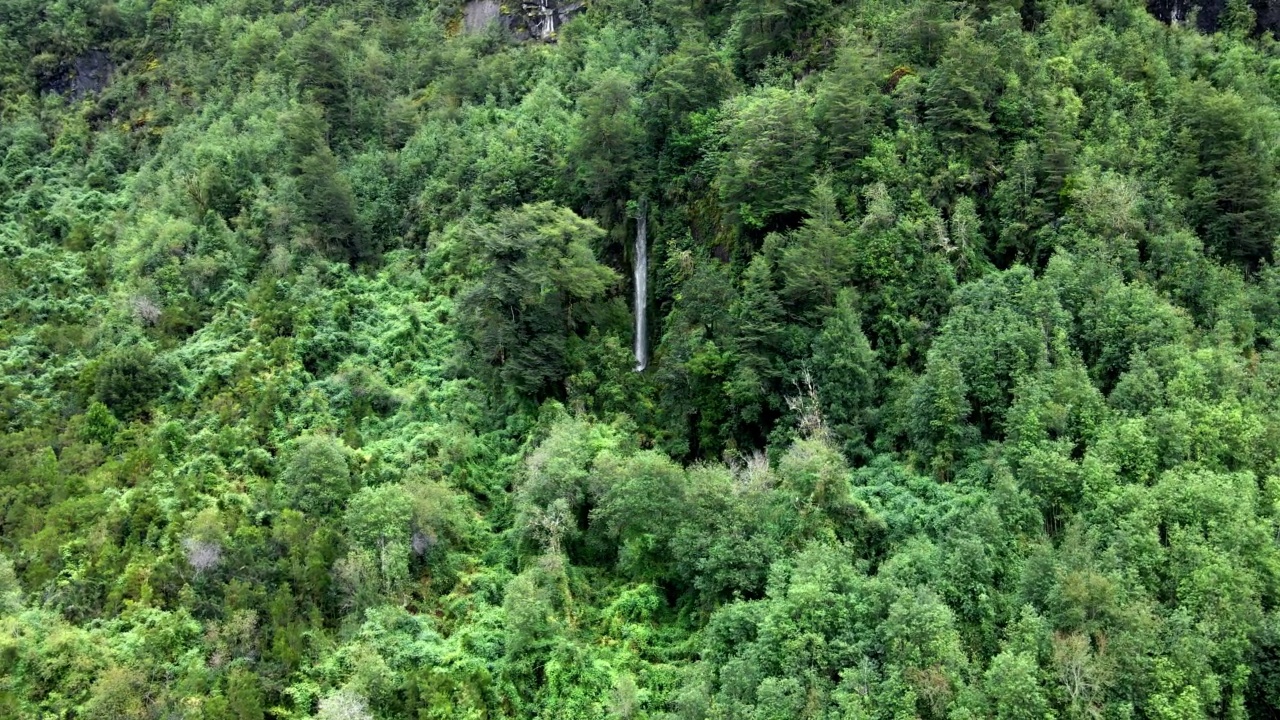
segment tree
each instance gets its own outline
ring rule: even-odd
[[[637,580],[658,581],[671,579],[669,542],[674,532],[679,511],[684,502],[685,482],[683,470],[664,455],[653,451],[644,451],[623,459],[610,453],[603,454],[596,460],[595,469],[602,487],[598,505],[590,511],[593,524],[598,523],[606,534],[620,543],[618,564],[620,569]]]
[[[750,72],[760,67],[770,55],[788,53],[799,44],[809,39],[825,13],[829,11],[829,6],[816,0],[747,0],[738,5],[738,10],[734,19],[734,28],[737,32],[736,43],[746,69]]]
[[[1026,653],[1014,653],[1006,651],[995,657],[985,675],[984,690],[990,704],[991,716],[999,720],[1051,720],[1055,716],[1050,708],[1048,699],[1040,685],[1039,678],[1040,670],[1034,657]]]
[[[903,591],[890,606],[885,620],[877,629],[886,649],[886,660],[890,669],[913,694],[917,712],[928,718],[945,718],[946,710],[961,689],[968,663],[961,646],[953,612],[929,589],[922,588],[915,591]]]
[[[367,258],[371,251],[362,244],[362,234],[355,208],[355,200],[350,184],[341,173],[335,158],[328,148],[301,159],[297,176],[298,189],[302,197],[302,213],[311,225],[313,234],[331,254],[352,262]]]
[[[777,517],[783,515],[770,488],[774,478],[767,471],[767,463],[762,457],[749,463],[736,477],[723,467],[695,467],[688,471],[688,487],[682,521],[675,528],[671,552],[677,574],[685,584],[692,587],[703,604],[709,605],[737,593],[749,597],[757,597],[764,586],[769,566],[784,553],[775,534]]]
[[[825,73],[816,93],[814,109],[815,124],[820,131],[821,141],[834,168],[845,169],[860,159],[869,151],[872,139],[884,125],[889,108],[888,97],[881,92],[880,84],[886,72],[885,63],[873,48],[852,39],[846,46],[840,49],[830,71]]]
[[[471,231],[484,271],[478,282],[459,300],[459,320],[472,348],[472,357],[480,366],[473,371],[522,393],[542,397],[561,392],[555,385],[567,375],[566,344],[592,319],[597,302],[618,279],[618,274],[596,261],[590,245],[604,236],[597,224],[547,202],[499,212],[492,223],[477,226]]]
[[[165,392],[171,379],[171,372],[167,364],[156,358],[148,343],[123,344],[105,354],[92,364],[87,374],[93,390],[93,398],[108,407],[114,416],[128,420],[134,419],[146,411],[152,402]]]
[[[402,486],[389,484],[376,487],[365,487],[348,500],[345,518],[348,541],[375,554],[384,594],[393,592],[408,580],[408,565],[412,539],[413,499]]]
[[[948,43],[941,59],[929,78],[925,96],[927,125],[943,138],[960,148],[980,167],[994,155],[992,111],[1001,78],[989,69],[997,66],[994,51],[977,37],[974,28],[965,22],[960,22]]]
[[[986,243],[981,231],[981,222],[977,212],[976,203],[968,195],[958,199],[951,211],[947,225],[948,235],[943,247],[954,267],[957,275],[961,279],[968,279],[980,274],[983,269],[989,267],[985,257]]]
[[[90,698],[84,709],[84,716],[96,720],[140,720],[147,717],[146,696],[147,678],[137,669],[120,666],[112,666],[103,672],[93,685]]]
[[[227,700],[228,720],[262,720],[264,716],[263,697],[260,685],[260,678],[254,673],[241,667],[235,667],[227,674],[227,683],[225,695]]]
[[[375,717],[368,707],[368,701],[361,695],[351,690],[343,689],[328,694],[318,703],[317,720],[371,720]]]
[[[1090,259],[1077,260],[1063,252],[1052,259],[1043,280],[1055,290],[1063,305],[1075,318],[1073,340],[1099,389],[1105,392],[1112,389],[1135,355],[1150,349],[1179,343],[1189,330],[1189,318],[1159,296],[1153,288],[1142,282],[1126,283],[1115,269]]]
[[[645,103],[654,113],[646,113],[661,131],[656,133],[661,140],[665,141],[663,130],[694,112],[717,106],[732,87],[733,79],[731,72],[703,38],[693,36],[682,39],[675,51],[663,57],[655,72]]]
[[[356,543],[381,549],[391,542],[400,542],[407,545],[413,511],[412,499],[400,485],[383,485],[363,488],[349,499],[345,515],[348,539]]]
[[[342,54],[345,38],[334,32],[333,16],[329,15],[296,36],[292,54],[295,61],[299,85],[307,97],[323,107],[331,127],[342,137],[352,130],[351,90]]]
[[[724,386],[724,393],[734,411],[729,427],[722,428],[722,436],[727,440],[735,439],[751,443],[752,435],[761,435],[761,422],[768,419],[770,411],[778,408],[778,385],[781,369],[778,361],[784,338],[785,313],[773,287],[773,267],[766,254],[760,253],[753,257],[743,275],[743,287],[729,311],[736,325],[732,348],[736,353],[737,365],[732,376]]]
[[[728,603],[713,613],[702,635],[702,656],[722,669],[716,681],[715,703],[728,717],[803,717],[824,705],[833,688],[832,679],[863,664],[876,642],[875,631],[885,617],[885,587],[859,570],[851,560],[849,549],[840,545],[815,542],[804,545],[792,558],[773,564],[766,596],[757,600]],[[769,714],[750,715],[752,704]]]
[[[809,318],[815,315],[814,309],[833,306],[840,288],[851,282],[855,259],[855,246],[850,237],[850,232],[840,215],[834,191],[829,180],[821,179],[814,187],[810,206],[807,211],[808,216],[800,227],[785,237],[777,262],[781,277],[781,294],[791,306]]]
[[[606,470],[597,481],[593,465],[599,455],[618,448],[621,439],[613,426],[591,422],[586,418],[565,418],[552,422],[541,441],[525,458],[523,470],[515,487],[515,529],[520,537],[557,552],[566,546],[576,549],[579,536],[587,527],[591,503],[597,500],[602,488],[593,486],[593,481],[606,483],[610,475]]]
[[[1257,15],[1247,0],[1227,0],[1219,20],[1219,27],[1225,32],[1237,37],[1243,38],[1252,34],[1257,24]]]
[[[722,147],[715,183],[721,200],[730,216],[750,228],[763,228],[776,219],[794,215],[806,207],[814,161],[814,151],[817,135],[808,116],[808,103],[803,95],[773,87],[767,87],[727,102],[719,129]]]
[[[1272,152],[1264,139],[1270,131],[1248,101],[1233,91],[1218,91],[1203,85],[1193,85],[1184,91],[1177,144],[1183,168],[1179,178],[1180,188],[1189,201],[1188,217],[1209,248],[1220,257],[1253,266],[1270,255],[1280,217],[1275,198],[1280,185]]]
[[[619,202],[628,196],[628,184],[635,170],[634,166],[643,134],[635,109],[637,103],[634,83],[622,73],[612,69],[603,73],[579,104],[579,112],[568,151],[569,165],[578,186],[593,203]]]
[[[968,388],[958,363],[941,352],[930,352],[926,373],[917,381],[910,402],[909,432],[913,445],[940,477],[945,478],[951,474],[960,458],[960,453],[975,440],[973,429],[968,423],[971,407],[968,400]]]
[[[883,527],[863,502],[852,497],[848,467],[844,459],[826,437],[819,435],[798,440],[782,455],[777,465],[778,489],[781,495],[800,511],[797,526],[788,529],[794,540],[841,540],[860,550],[868,551]]]
[[[16,612],[22,608],[24,600],[22,587],[18,580],[11,560],[5,555],[0,552],[0,616]]]
[[[342,507],[353,490],[347,460],[346,450],[342,442],[329,435],[306,435],[298,441],[280,478],[282,494],[289,506],[315,517],[323,517],[331,514]]]
[[[857,457],[866,453],[868,445],[866,434],[871,428],[877,391],[876,384],[880,374],[876,355],[862,330],[860,314],[856,311],[854,290],[846,289],[840,292],[834,309],[813,341],[811,367],[823,416],[848,456]]]
[[[1028,268],[1018,267],[997,275],[990,275],[961,287],[952,299],[952,307],[930,351],[928,362],[955,363],[965,384],[966,401],[972,401],[973,421],[987,437],[995,437],[1001,430],[1019,378],[1041,367],[1059,361],[1068,351],[1057,338],[1071,325],[1071,318],[1059,302],[1051,283],[1038,282]]]

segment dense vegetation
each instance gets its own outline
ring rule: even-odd
[[[1135,0],[735,0],[597,0],[547,42],[517,42],[500,26],[464,33],[460,4],[356,0],[0,0],[0,718],[360,718],[973,719],[1270,717],[1280,706],[1280,273],[1271,262],[1280,216],[1280,49],[1251,5],[1233,0],[1214,10],[1211,34],[1188,22],[1166,25]],[[631,260],[639,213],[648,223],[653,360],[643,373],[632,358]]]

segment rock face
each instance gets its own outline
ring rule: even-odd
[[[1182,25],[1193,19],[1197,28],[1203,32],[1209,33],[1218,30],[1227,4],[1227,0],[1147,0],[1147,9],[1155,16],[1166,23]],[[1280,3],[1269,0],[1248,0],[1248,4],[1255,13],[1256,19],[1254,34],[1267,32],[1280,34]]]
[[[482,31],[491,23],[499,18],[501,14],[501,4],[496,0],[472,0],[465,4],[463,11],[463,30],[468,33],[476,33]]]
[[[585,0],[576,0],[572,2],[560,2],[556,0],[524,0],[516,11],[513,5],[504,7],[496,0],[470,0],[463,7],[463,28],[465,32],[472,33],[480,32],[494,22],[498,22],[519,41],[534,39],[545,41],[554,41],[557,32],[562,25],[585,9]]]
[[[41,89],[46,92],[51,92],[66,96],[72,100],[78,100],[88,95],[101,92],[108,84],[115,69],[115,65],[104,50],[90,50],[76,57],[62,67],[61,71],[42,84]]]

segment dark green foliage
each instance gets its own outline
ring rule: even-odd
[[[969,389],[960,365],[939,350],[930,354],[925,374],[917,381],[909,401],[909,420],[908,433],[914,446],[938,474],[945,479],[952,471],[964,450],[974,442],[977,430],[970,423],[973,408],[969,399]]]
[[[695,36],[684,39],[675,50],[663,57],[653,75],[652,84],[646,103],[650,111],[648,119],[656,124],[658,129],[665,129],[687,118],[688,114],[711,108],[718,104],[731,89],[734,79],[718,54],[714,52],[705,39]],[[668,138],[660,138],[660,142],[666,142]]]
[[[883,126],[889,108],[888,99],[882,92],[882,84],[889,73],[882,58],[878,57],[873,49],[855,41],[841,49],[816,93],[814,110],[815,122],[820,132],[820,141],[825,147],[833,166],[843,169],[848,168],[867,153],[874,137]]]
[[[817,309],[834,307],[839,290],[850,282],[855,265],[855,246],[850,236],[851,232],[840,216],[833,189],[829,183],[821,182],[815,187],[808,215],[802,226],[788,235],[782,245],[777,261],[781,282],[781,293],[798,314],[813,316]]]
[[[501,4],[502,21],[478,30],[475,3],[0,1],[0,717],[235,720],[549,719],[880,720],[1265,718],[1280,714],[1280,274],[1274,266],[1280,102],[1274,8],[1240,1],[1151,5],[1168,27],[1131,2],[593,2],[556,21],[554,42],[520,37],[542,10]],[[647,219],[649,365],[635,371],[631,282],[640,209]]]
[[[321,242],[323,247],[336,257],[356,261],[371,255],[370,249],[363,247],[352,189],[346,179],[340,175],[336,161],[331,153],[325,150],[303,158],[299,164],[297,178],[298,190],[302,198],[301,207],[304,219],[312,226],[315,237]]]
[[[986,172],[985,166],[994,153],[994,128],[992,114],[1002,78],[996,69],[996,51],[976,36],[974,28],[966,22],[960,22],[955,28],[935,69],[929,77],[924,99],[926,125],[948,145],[960,151],[976,167],[972,168],[981,176]]]
[[[748,228],[765,227],[771,220],[797,212],[806,207],[817,136],[808,116],[808,100],[805,96],[770,86],[736,98],[728,104],[720,128],[723,146],[716,182],[725,209]]]
[[[92,390],[92,398],[105,405],[113,414],[126,419],[134,419],[147,410],[151,402],[167,391],[172,374],[162,361],[158,361],[150,347],[144,344],[127,344],[103,356],[90,368],[88,376]]]
[[[849,457],[861,457],[870,447],[869,433],[876,425],[875,409],[880,393],[881,372],[875,354],[861,328],[861,318],[855,307],[855,298],[852,290],[843,290],[833,311],[827,318],[813,341],[812,376],[821,405],[822,414]]]
[[[574,139],[569,148],[570,165],[573,169],[576,183],[593,204],[604,203],[609,199],[627,197],[629,193],[629,182],[634,174],[641,137],[641,126],[634,108],[636,103],[634,83],[616,71],[607,71],[584,96],[579,111],[579,120],[574,129]]]
[[[460,316],[465,332],[471,338],[477,362],[489,367],[497,380],[521,392],[542,395],[556,390],[555,385],[567,374],[564,359],[567,343],[592,316],[594,305],[617,278],[616,273],[596,261],[591,246],[604,235],[596,224],[577,216],[572,211],[544,203],[500,212],[493,223],[476,227],[471,235],[484,270],[478,283],[460,299]]]
[[[1180,180],[1188,197],[1188,219],[1200,234],[1206,245],[1223,258],[1252,264],[1270,256],[1280,218],[1275,207],[1275,194],[1279,188],[1273,151],[1264,141],[1267,119],[1250,109],[1243,98],[1231,91],[1222,92],[1205,86],[1194,86],[1185,90],[1178,149],[1186,168]]]
[[[760,67],[770,56],[790,54],[799,48],[815,42],[814,33],[821,28],[821,21],[832,11],[826,4],[815,0],[745,0],[737,4],[737,11],[734,17],[735,42],[744,66],[750,71]]]

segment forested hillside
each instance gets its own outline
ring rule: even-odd
[[[0,0],[0,717],[225,720],[735,719],[1110,720],[1275,717],[1280,708],[1280,278],[1272,257],[1280,223],[1280,59],[1270,4],[1145,4],[1136,0],[594,0],[582,8],[497,7],[442,0]],[[637,308],[646,313],[648,356],[634,356]]]

